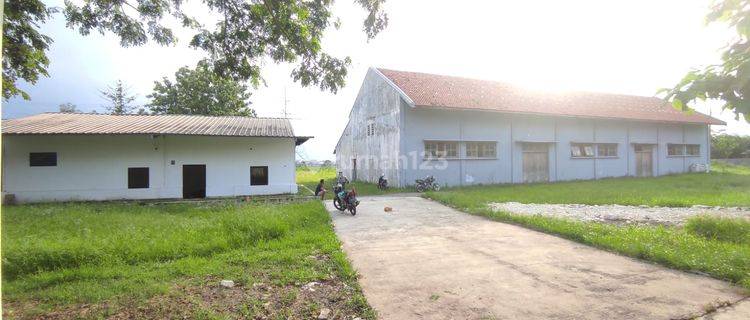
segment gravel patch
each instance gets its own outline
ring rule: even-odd
[[[537,215],[566,218],[585,221],[590,221],[617,224],[646,224],[681,225],[690,217],[704,214],[728,217],[739,217],[750,219],[750,207],[714,207],[697,205],[692,207],[659,207],[639,206],[605,205],[561,204],[525,204],[514,202],[507,202],[503,203],[490,203],[489,207],[495,211],[503,211],[523,215]]]

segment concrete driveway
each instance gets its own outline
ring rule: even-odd
[[[743,298],[739,289],[727,283],[702,276],[672,270],[603,251],[553,236],[459,212],[435,202],[413,196],[363,198],[356,216],[340,213],[333,208],[330,201],[326,203],[346,253],[361,276],[360,283],[369,302],[383,319],[661,319],[686,318],[703,314],[709,304],[724,301],[735,303]],[[391,206],[394,212],[384,213],[384,206]],[[737,319],[747,318],[745,314]]]

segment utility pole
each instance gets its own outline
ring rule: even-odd
[[[289,117],[288,108],[287,110],[289,100],[287,98],[287,88],[285,85],[284,90],[284,96],[283,113],[283,117],[288,119]]]

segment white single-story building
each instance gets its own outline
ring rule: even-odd
[[[373,182],[383,173],[394,186],[413,185],[416,179],[432,174],[440,184],[452,186],[463,185],[537,182],[594,179],[629,176],[655,176],[705,169],[710,165],[710,125],[725,125],[722,121],[697,112],[681,112],[660,98],[589,92],[551,93],[539,92],[499,82],[423,73],[369,68],[350,113],[348,122],[335,148],[338,169],[352,179]]]
[[[295,136],[289,119],[227,116],[157,115],[118,115],[63,113],[45,113],[27,117],[2,121],[2,192],[5,199],[12,197],[19,202],[180,198],[195,198],[297,193],[295,173],[295,148],[311,137]]]

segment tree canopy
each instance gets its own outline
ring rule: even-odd
[[[107,105],[105,107],[109,114],[129,114],[136,108],[131,104],[135,100],[135,96],[130,94],[128,89],[121,80],[117,80],[114,85],[110,86],[105,90],[100,90],[102,97],[107,101]]]
[[[68,26],[86,36],[93,31],[102,33],[111,32],[118,36],[123,47],[139,46],[151,41],[163,45],[173,45],[178,39],[166,19],[176,18],[183,27],[195,31],[189,46],[203,50],[211,57],[207,60],[219,76],[250,82],[257,86],[261,81],[261,71],[264,60],[296,64],[290,76],[304,86],[314,85],[334,93],[343,86],[350,59],[331,56],[323,50],[321,43],[324,31],[330,26],[338,28],[339,22],[332,12],[333,0],[201,0],[202,4],[220,20],[211,29],[183,10],[184,0],[86,0],[82,3],[66,0],[63,12]],[[19,78],[34,85],[40,75],[47,76],[48,59],[46,52],[53,39],[39,32],[39,25],[50,19],[55,10],[48,8],[39,0],[14,0],[5,3],[3,57],[3,99],[19,95],[29,100],[29,95],[16,87]],[[385,0],[355,0],[367,13],[362,29],[370,40],[386,27],[388,19],[382,7]]]
[[[184,67],[175,72],[175,82],[167,78],[155,82],[153,92],[147,96],[153,100],[149,105],[152,112],[156,114],[182,114],[205,115],[228,115],[255,116],[255,111],[248,107],[250,95],[247,85],[228,77],[222,77],[213,72],[212,66],[205,62],[201,62],[194,70]]]
[[[714,2],[706,19],[708,23],[724,22],[736,30],[737,34],[736,40],[728,45],[721,57],[722,63],[691,71],[676,85],[670,89],[666,89],[666,98],[672,101],[675,107],[685,110],[690,109],[689,104],[697,100],[715,99],[723,102],[723,108],[731,110],[736,114],[737,118],[743,117],[750,122],[750,0],[724,0]]]
[[[48,76],[47,69],[49,62],[46,52],[52,42],[51,38],[39,32],[39,26],[48,20],[56,10],[46,7],[40,0],[18,0],[16,1],[5,1],[4,6],[3,34],[2,53],[3,58],[2,65],[2,95],[4,99],[19,95],[25,99],[31,99],[27,93],[16,86],[19,78],[31,84],[35,84],[40,76]]]
[[[750,136],[740,136],[724,134],[719,134],[711,136],[711,158],[721,159],[734,158],[750,158]]]
[[[67,102],[59,105],[59,112],[64,113],[75,113],[79,112],[76,105],[69,102]]]

